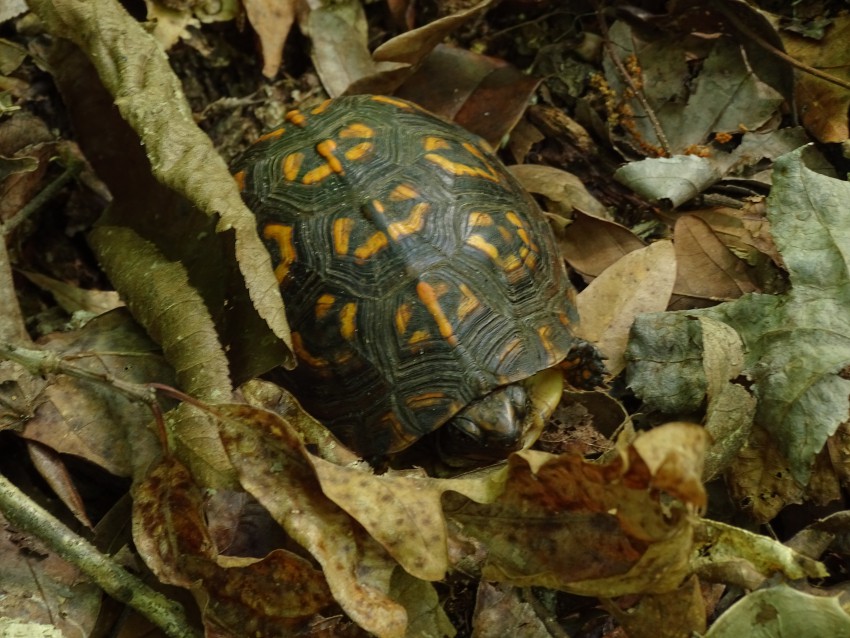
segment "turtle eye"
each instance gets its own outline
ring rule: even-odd
[[[528,397],[524,387],[518,383],[499,389],[471,404],[452,419],[444,429],[441,448],[449,455],[461,455],[471,458],[503,458],[507,452],[517,449],[522,439],[524,418],[527,412]]]

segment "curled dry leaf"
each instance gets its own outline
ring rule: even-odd
[[[474,538],[487,551],[482,573],[484,579],[548,587],[593,596],[609,597],[638,592],[665,592],[677,587],[688,572],[693,515],[704,507],[705,495],[700,477],[706,440],[703,428],[688,424],[669,424],[639,435],[635,446],[621,446],[619,455],[607,463],[592,463],[573,453],[554,456],[530,450],[510,456],[501,493],[489,504],[455,501],[446,511],[452,529],[462,530],[463,536]],[[661,490],[678,500],[678,505],[663,503],[659,496]]]
[[[79,98],[73,102],[99,108],[99,120],[92,123],[85,107],[73,112],[75,124],[87,125],[80,142],[89,158],[99,156],[98,152],[90,153],[83,142],[104,138],[103,122],[114,123],[114,116],[101,102],[114,102],[136,137],[117,147],[102,144],[96,149],[107,151],[106,160],[95,166],[117,198],[125,196],[110,220],[113,224],[132,228],[144,237],[156,238],[157,247],[188,266],[197,266],[195,274],[203,278],[204,267],[198,267],[198,254],[184,255],[184,251],[197,249],[195,242],[184,242],[185,235],[173,235],[173,208],[160,208],[142,192],[127,189],[127,163],[120,160],[133,149],[144,149],[145,155],[133,168],[140,168],[140,173],[132,173],[137,190],[141,175],[152,173],[158,182],[193,203],[220,241],[226,243],[235,254],[243,297],[233,294],[239,307],[251,309],[269,333],[288,346],[288,329],[280,295],[268,255],[257,236],[254,216],[247,210],[223,160],[215,152],[208,137],[194,123],[190,108],[163,52],[149,34],[117,3],[100,0],[84,3],[34,0],[32,7],[52,35],[67,38],[82,48],[96,69],[100,80],[112,98],[93,102],[90,95],[97,87],[95,82],[80,83],[74,69],[61,69],[63,60],[57,60],[57,77],[64,92]],[[139,292],[139,285],[120,291],[130,304],[130,296]],[[274,352],[274,364],[288,361],[287,352]],[[264,339],[255,335],[245,343],[248,351]],[[262,350],[274,351],[268,340],[256,355],[262,359]],[[217,299],[214,291],[209,298]]]
[[[244,487],[265,507],[292,538],[310,552],[322,567],[332,594],[353,621],[365,629],[381,637],[404,636],[409,616],[403,607],[388,596],[390,580],[395,564],[378,544],[341,509],[324,495],[308,460],[308,454],[298,435],[285,420],[273,413],[243,405],[217,406],[221,439]]]
[[[710,573],[713,580],[718,578],[724,582],[737,582],[734,572],[760,575],[762,582],[747,582],[747,587],[759,586],[778,572],[792,580],[807,578],[824,578],[828,576],[828,572],[822,563],[801,554],[771,538],[719,522],[703,519],[695,526],[695,544],[692,562],[694,570],[698,573]],[[728,570],[729,574],[724,577],[723,572]]]
[[[425,580],[439,580],[444,577],[448,566],[447,533],[440,500],[442,493],[438,482],[424,475],[389,473],[379,476],[355,468],[338,466],[313,457],[312,463],[325,494],[353,517],[412,575]]]
[[[206,624],[226,629],[231,636],[260,635],[284,638],[307,619],[332,602],[323,575],[306,560],[283,550],[276,550],[261,559],[236,558],[218,555],[204,519],[202,491],[193,480],[187,468],[173,458],[167,458],[152,468],[150,473],[134,487],[133,535],[136,546],[144,560],[161,581],[188,589],[198,596]]]

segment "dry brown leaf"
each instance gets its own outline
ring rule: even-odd
[[[807,73],[796,71],[795,95],[805,128],[821,142],[841,143],[848,139],[848,107],[850,103],[850,93],[846,88],[825,81]],[[846,46],[850,35],[850,16],[834,16],[824,38],[820,40],[809,39],[785,30],[779,31],[788,54],[806,65],[819,69],[846,82],[850,79],[850,49]]]
[[[638,314],[665,310],[669,300],[676,274],[676,260],[673,245],[668,241],[660,241],[640,250],[629,253],[606,270],[578,295],[577,303],[581,324],[577,332],[583,338],[597,345],[606,358],[606,366],[612,375],[618,374],[625,365],[624,355],[630,329],[634,319]]]
[[[21,274],[42,289],[52,294],[57,303],[69,314],[82,310],[94,314],[103,314],[124,305],[116,291],[110,290],[87,290],[38,273],[21,271]]]
[[[728,481],[732,497],[740,508],[751,512],[757,522],[766,522],[772,519],[787,505],[802,502],[804,491],[794,480],[790,468],[768,433],[760,427],[754,427],[749,442],[741,450],[736,460],[730,467]]]
[[[477,638],[501,638],[505,636],[523,636],[523,638],[553,638],[545,624],[538,616],[533,606],[522,599],[519,589],[507,585],[480,581],[478,588],[472,624]],[[525,589],[526,596],[534,596],[533,590]]]
[[[629,253],[645,247],[644,243],[629,229],[619,224],[576,210],[572,216],[573,222],[565,226],[562,232],[556,234],[564,257],[570,266],[587,278],[592,279],[598,276],[607,268]]]
[[[294,22],[298,0],[243,0],[243,4],[247,17],[259,39],[263,58],[263,74],[268,78],[274,78],[277,74],[281,65],[284,44]]]
[[[540,81],[502,60],[446,45],[438,45],[421,63],[417,70],[396,89],[395,94],[421,105],[427,109],[455,122],[485,139],[492,147],[498,147],[522,116]]]
[[[117,476],[131,476],[136,463],[150,462],[152,452],[149,425],[153,414],[106,385],[67,376],[50,378],[39,400],[40,406],[33,418],[28,419],[22,433],[25,438],[37,441],[59,452],[79,456]],[[92,319],[81,330],[49,335],[41,341],[45,347],[79,366],[103,377],[138,383],[155,381],[167,384],[173,383],[173,372],[163,359],[158,347],[147,337],[126,311],[118,310]]]
[[[366,77],[371,77],[381,70],[368,51],[368,27],[362,3],[351,0],[330,3],[313,1],[299,3],[298,20],[301,32],[312,41],[311,56],[317,72],[327,93],[334,98],[346,92],[363,92],[353,88],[356,83]],[[398,65],[391,65],[393,69]]]
[[[0,635],[12,637],[55,636],[62,638],[85,638],[95,634],[95,627],[102,607],[103,591],[83,574],[79,568],[55,553],[31,534],[24,534],[17,530],[0,513],[0,562],[2,566],[2,584],[3,594],[0,598],[0,619],[16,619],[23,623],[44,624],[26,628],[0,625]],[[53,627],[57,633],[46,633]]]
[[[416,66],[450,33],[454,31],[469,19],[490,5],[493,0],[483,0],[470,8],[434,21],[428,24],[395,37],[383,44],[374,51],[373,56],[376,62],[389,62],[404,63],[411,66]]]
[[[136,547],[148,566],[161,582],[191,589],[198,578],[212,572],[212,561],[216,552],[204,521],[202,493],[184,465],[172,457],[168,457],[152,467],[147,476],[133,487],[133,537]],[[189,563],[189,559],[202,559],[205,563],[198,560]]]
[[[346,513],[324,495],[300,438],[287,422],[273,413],[243,405],[217,406],[221,439],[244,487],[266,508],[291,537],[309,551],[322,567],[334,598],[358,625],[382,637],[404,636],[408,621],[407,611],[387,594],[395,562]]]
[[[43,392],[48,383],[45,379],[32,375],[19,364],[9,361],[0,361],[0,431],[12,428],[18,428],[34,418],[38,406],[44,401]]]
[[[706,628],[706,611],[698,578],[692,576],[677,589],[665,593],[643,596],[637,604],[625,611],[612,603],[606,604],[607,608],[627,632],[628,638],[679,638],[703,633]]]
[[[677,276],[674,288],[675,294],[714,300],[729,300],[736,299],[742,295],[756,290],[756,286],[752,283],[746,263],[737,257],[723,245],[707,223],[694,216],[684,215],[677,220],[674,229],[673,243],[676,250]]]
[[[524,164],[509,167],[510,172],[518,179],[525,189],[532,193],[542,195],[546,201],[545,211],[568,219],[572,218],[574,211],[581,211],[592,215],[603,216],[607,214],[605,207],[595,198],[590,194],[577,176],[557,168],[549,166]]]
[[[440,501],[442,492],[439,483],[419,472],[402,474],[392,473],[377,476],[358,468],[338,466],[314,457],[312,463],[325,494],[353,517],[413,576],[426,580],[441,580],[448,569],[447,534]]]
[[[162,582],[188,588],[200,599],[205,622],[228,629],[231,635],[261,635],[284,638],[292,634],[294,629],[331,602],[323,575],[306,560],[283,550],[276,550],[261,559],[220,556],[209,533],[203,513],[203,494],[184,465],[170,456],[154,467],[148,475],[134,487],[133,535],[136,546],[147,564]]]
[[[687,212],[689,216],[697,217],[708,225],[719,241],[734,254],[750,264],[754,264],[762,254],[766,254],[772,259],[778,262],[778,253],[770,238],[769,225],[765,217],[763,202],[746,202],[744,208],[715,207]]]
[[[93,526],[86,513],[85,504],[75,486],[72,478],[59,454],[47,447],[33,441],[29,441],[26,446],[33,464],[40,475],[71,512],[82,524],[91,529]]]
[[[620,447],[620,454],[607,463],[588,462],[579,455],[550,455],[529,450],[510,456],[503,491],[491,505],[456,501],[447,511],[451,529],[473,538],[485,548],[486,558],[482,573],[485,579],[524,585],[545,586],[587,595],[608,597],[637,592],[662,592],[677,587],[688,571],[692,515],[704,508],[705,496],[700,476],[706,439],[703,429],[689,424],[668,424],[637,436],[637,445]],[[659,497],[661,490],[681,501],[671,509]]]
[[[305,559],[283,550],[274,550],[260,560],[222,556],[216,558],[219,568],[212,570],[204,580],[202,594],[211,598],[205,610],[205,621],[215,620],[215,626],[230,628],[233,636],[262,636],[270,638],[288,638],[304,630],[306,622],[333,602],[322,572]]]

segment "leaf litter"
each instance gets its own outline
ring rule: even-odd
[[[135,21],[104,0],[85,7],[33,2],[52,32],[78,40],[95,62],[97,75],[70,56],[50,58],[69,104],[108,86],[104,105],[76,115],[82,148],[116,199],[91,236],[103,268],[144,330],[119,313],[102,315],[77,332],[53,333],[39,345],[64,361],[59,369],[32,347],[4,348],[0,382],[0,434],[30,450],[35,468],[85,526],[92,498],[79,488],[76,460],[132,481],[134,548],[158,580],[189,591],[208,636],[338,634],[359,628],[380,636],[455,635],[459,618],[446,612],[453,588],[475,590],[464,612],[479,632],[501,633],[522,625],[549,636],[555,601],[601,600],[603,607],[631,636],[684,634],[739,635],[819,611],[818,635],[846,634],[847,619],[821,559],[844,551],[814,523],[792,544],[702,517],[725,485],[731,505],[758,522],[772,521],[792,502],[835,502],[847,480],[847,361],[843,297],[847,273],[842,205],[849,195],[824,156],[802,147],[810,138],[845,141],[847,97],[821,77],[790,84],[789,62],[772,51],[784,40],[804,65],[840,64],[841,19],[827,32],[820,57],[744,2],[723,2],[696,14],[685,8],[654,16],[627,7],[630,18],[603,24],[584,50],[600,70],[584,95],[569,96],[577,121],[567,121],[558,101],[570,81],[541,83],[502,61],[439,42],[505,17],[486,2],[468,4],[370,50],[375,26],[359,2],[284,4],[270,15],[261,1],[243,5],[261,41],[264,74],[272,79],[293,53],[283,46],[294,23],[311,43],[316,76],[288,89],[311,100],[320,84],[330,96],[353,90],[404,94],[466,124],[497,145],[513,129],[508,145],[520,163],[532,152],[548,166],[520,166],[516,172],[551,214],[568,262],[587,286],[579,298],[583,336],[599,344],[614,376],[603,401],[567,395],[585,408],[584,420],[606,432],[553,453],[525,449],[499,465],[447,477],[415,467],[378,473],[343,448],[281,391],[261,384],[234,385],[262,371],[261,357],[285,361],[286,327],[265,257],[216,160],[197,135],[184,102],[146,90],[159,85],[180,96],[169,70]],[[215,17],[198,7],[162,7],[150,1],[161,42],[198,41],[188,26],[232,18],[234,3],[223,3]],[[830,108],[804,120],[805,129],[783,126],[783,109],[796,88],[800,102],[827,85]],[[168,221],[174,194],[145,176],[150,171],[204,213],[183,228]],[[107,112],[113,97],[133,129],[123,129],[124,151],[97,138],[98,126],[119,132]],[[34,272],[31,281],[73,301],[97,298]],[[89,592],[71,612],[80,627],[92,627],[99,606]],[[752,590],[712,623],[721,591]],[[157,382],[164,419],[138,400]],[[40,172],[20,194],[25,202],[46,176],[44,154],[35,156]],[[530,43],[547,23],[542,19],[517,26]],[[168,383],[196,396],[174,409]],[[546,444],[566,443],[576,425],[566,422]],[[716,193],[734,193],[738,208],[706,201]],[[45,618],[29,608],[16,615],[37,623]],[[561,68],[587,68],[588,62],[564,59]],[[110,63],[119,51],[130,61],[124,68]],[[540,49],[535,66],[560,49]],[[527,112],[524,107],[531,96],[544,102]],[[133,140],[146,146],[131,162]],[[627,161],[618,171],[611,150]],[[236,313],[224,299],[244,301]]]

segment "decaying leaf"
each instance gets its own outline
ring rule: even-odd
[[[732,326],[740,335],[746,354],[744,372],[753,381],[753,392],[758,401],[755,422],[774,436],[781,452],[788,459],[793,476],[802,486],[808,483],[815,456],[840,424],[848,418],[850,383],[841,374],[850,361],[850,329],[845,288],[850,270],[846,255],[850,252],[843,216],[850,189],[846,183],[814,172],[805,165],[806,153],[801,149],[778,159],[774,173],[774,188],[768,201],[768,216],[772,224],[774,238],[789,272],[792,289],[783,296],[752,294],[707,310],[688,312],[687,316],[707,316]],[[658,351],[659,360],[682,362],[686,359],[696,363],[701,355],[697,342],[688,342],[675,359]],[[698,373],[671,378],[672,384],[665,392],[671,398],[680,393],[684,383],[700,382]],[[699,389],[687,405],[673,399],[666,409],[672,412],[692,409],[699,398]],[[665,330],[646,335],[657,350],[661,340],[672,337]]]
[[[337,506],[323,494],[308,462],[307,453],[298,436],[286,422],[272,413],[243,406],[219,406],[221,438],[244,487],[266,508],[291,537],[303,546],[321,565],[333,596],[353,620],[365,629],[380,636],[404,636],[408,615],[402,605],[392,600],[387,594],[394,565],[382,548],[376,543]]]
[[[840,143],[848,140],[848,125],[847,110],[850,103],[850,93],[847,89],[804,72],[800,72],[796,88],[796,97],[805,126],[819,141]],[[834,17],[823,39],[814,41],[785,30],[780,32],[789,55],[806,65],[823,71],[846,82],[849,78],[850,58],[845,44],[850,33],[850,16]]]
[[[203,516],[203,495],[186,468],[173,458],[167,458],[154,467],[134,488],[134,541],[145,561],[161,581],[188,589],[198,596],[206,623],[226,628],[231,635],[257,634],[283,637],[289,635],[308,618],[331,602],[324,578],[308,561],[283,550],[276,550],[261,559],[238,558],[219,555]]]
[[[734,638],[745,635],[755,638],[771,638],[775,636],[840,636],[850,633],[850,617],[839,603],[838,597],[818,596],[798,591],[787,585],[781,585],[754,592],[740,600],[721,616],[706,634],[706,638]]]

